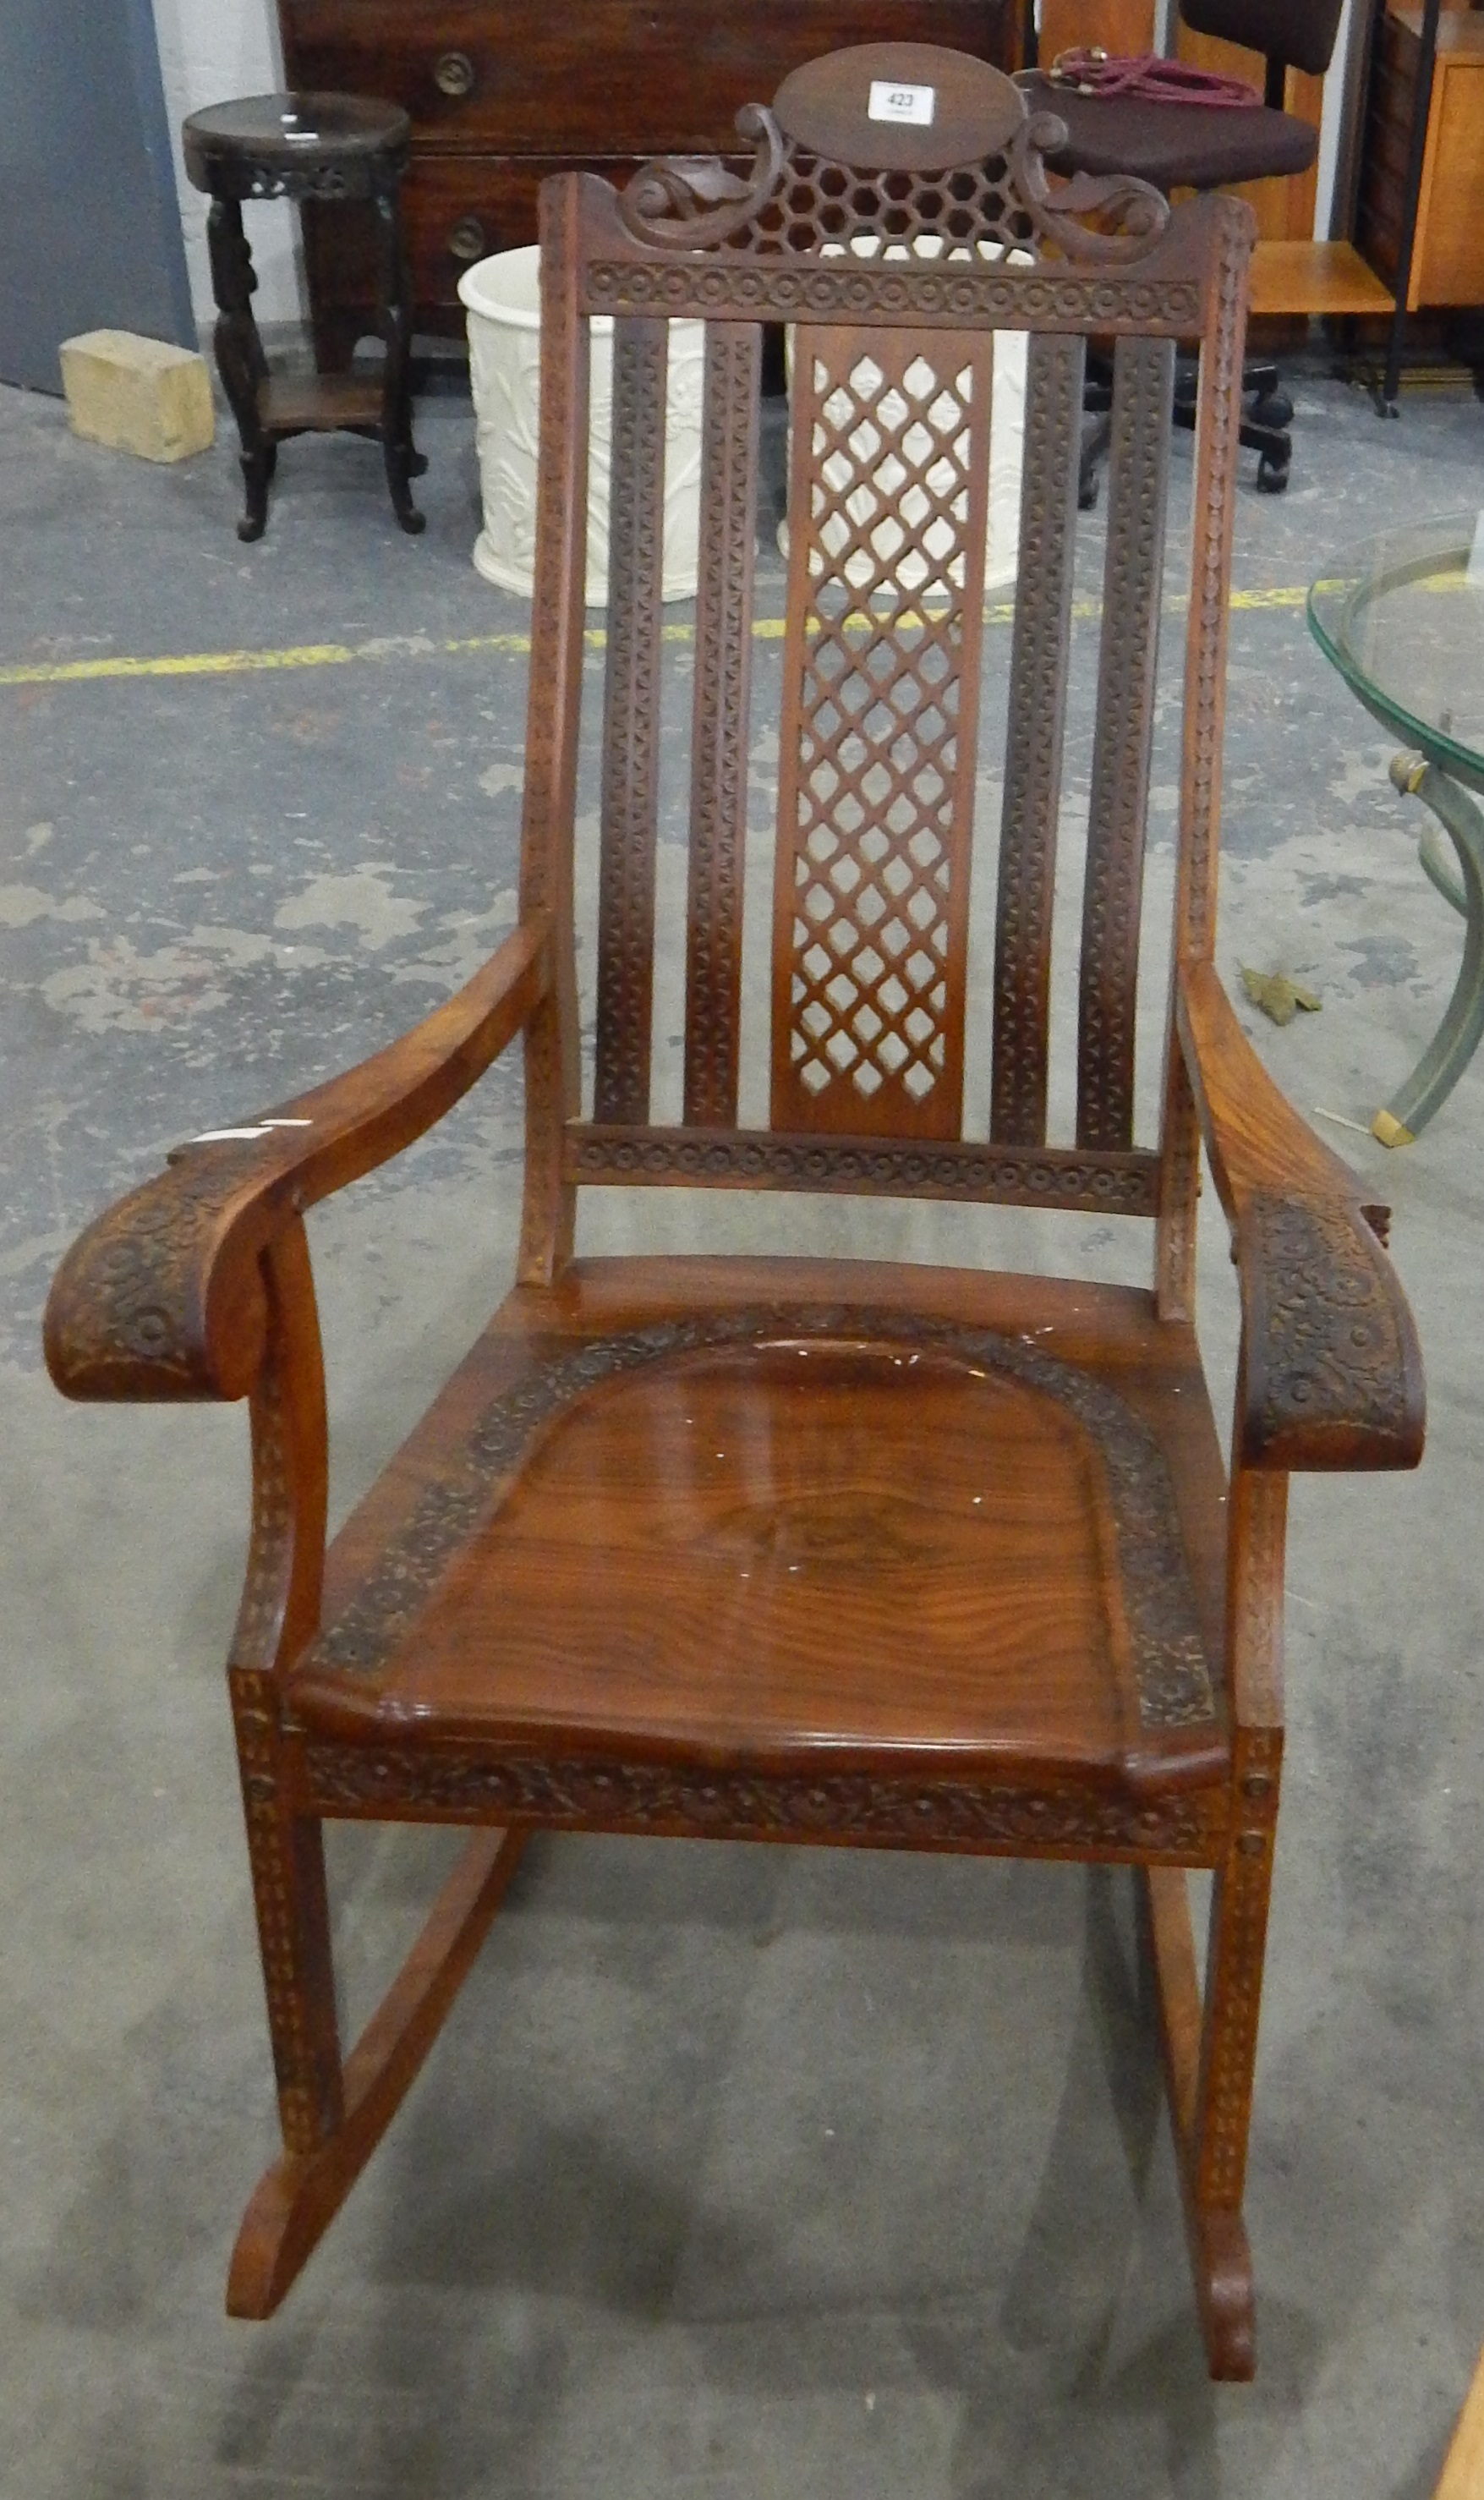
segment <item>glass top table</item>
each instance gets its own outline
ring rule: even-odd
[[[1390,775],[1398,788],[1421,799],[1435,820],[1421,835],[1418,855],[1432,882],[1466,921],[1465,955],[1452,998],[1435,1038],[1414,1070],[1372,1120],[1372,1131],[1387,1146],[1411,1143],[1451,1091],[1484,1035],[1484,814],[1468,793],[1484,791],[1484,513],[1471,512],[1410,524],[1381,534],[1341,556],[1333,576],[1317,580],[1308,592],[1307,618],[1316,641],[1373,717],[1412,750],[1394,758]]]

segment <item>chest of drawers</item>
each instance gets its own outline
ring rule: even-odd
[[[934,41],[1012,67],[1016,0],[279,0],[287,84],[295,88],[344,90],[401,104],[412,118],[412,156],[403,195],[418,331],[433,335],[463,335],[456,281],[473,260],[536,240],[537,189],[548,172],[580,165],[620,181],[649,154],[735,148],[734,116],[744,103],[769,100],[789,70],[841,46],[886,40]],[[345,365],[357,338],[371,326],[376,295],[372,244],[348,217],[326,214],[306,206],[305,241],[316,355],[324,370]]]

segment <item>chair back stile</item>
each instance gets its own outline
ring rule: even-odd
[[[590,329],[581,310],[578,271],[579,199],[571,186],[551,185],[543,204],[541,436],[531,647],[531,688],[526,736],[519,902],[522,919],[549,922],[552,978],[524,1035],[526,1173],[517,1269],[523,1283],[548,1283],[573,1250],[576,1195],[564,1169],[562,1135],[580,1108],[580,1041],[573,921],[573,828],[577,804],[583,646],[590,385]]]
[[[528,1274],[547,1272],[575,1185],[590,1182],[768,1185],[1158,1214],[1162,1149],[1134,1143],[1135,1029],[1175,339],[1201,336],[1207,374],[1196,489],[1176,948],[1207,948],[1224,620],[1202,591],[1229,543],[1248,210],[1228,199],[1169,206],[1128,181],[1047,185],[1039,151],[1056,137],[992,71],[967,63],[984,90],[957,100],[959,158],[935,164],[924,130],[810,125],[808,95],[745,118],[757,160],[750,178],[679,159],[645,168],[619,197],[596,176],[558,177],[544,190],[544,286],[558,380],[543,404],[544,460],[533,662],[529,885],[553,897],[572,956],[570,844],[575,812],[584,509],[576,491],[577,328],[604,312],[614,326],[610,550],[599,838],[596,1054],[592,1118],[578,1117],[565,1035],[560,1075],[539,1070],[529,1117],[544,1138],[530,1186],[548,1210],[528,1219]],[[686,904],[683,1115],[656,1124],[650,1103],[659,789],[667,322],[707,323]],[[773,948],[769,1128],[738,1127],[761,322],[788,322],[794,339]],[[1047,1142],[1051,928],[1072,623],[1080,408],[1085,340],[1114,334],[1113,442],[1082,924],[1075,1143]],[[990,1035],[970,1025],[968,964],[994,355],[998,338],[1029,333],[1019,562],[1010,650]],[[988,1135],[964,1135],[965,1052],[989,1044]]]

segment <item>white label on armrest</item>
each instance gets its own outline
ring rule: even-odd
[[[868,117],[874,121],[931,127],[936,115],[936,89],[930,85],[873,80],[870,89]]]
[[[187,1142],[198,1143],[258,1138],[278,1129],[292,1128],[308,1128],[313,1124],[310,1119],[298,1117],[270,1117],[257,1124],[238,1127],[229,1127],[199,1134]]]

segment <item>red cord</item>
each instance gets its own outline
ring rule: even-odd
[[[1085,94],[1221,109],[1247,109],[1261,106],[1261,96],[1246,82],[1175,60],[1154,55],[1110,56],[1097,48],[1064,49],[1049,66],[1049,81]]]

